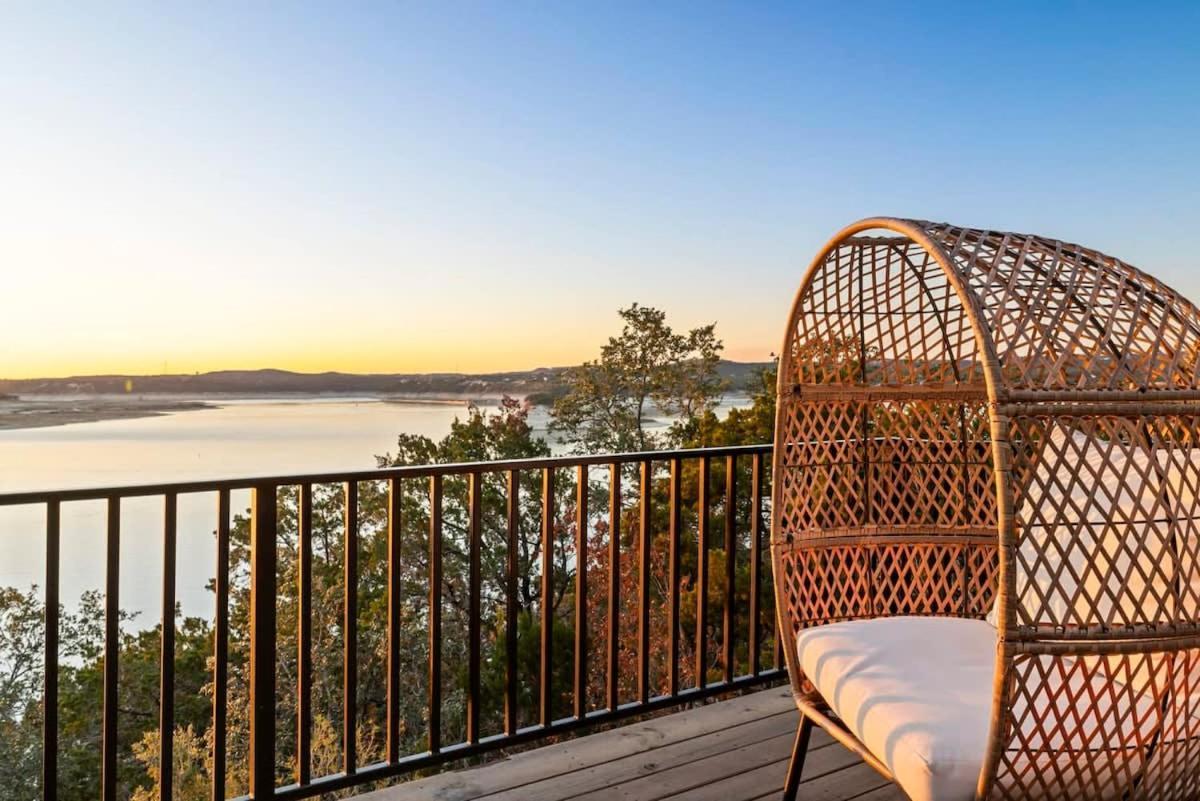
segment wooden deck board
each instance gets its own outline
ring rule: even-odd
[[[612,799],[619,801],[764,801],[779,798],[798,718],[788,687],[772,689],[580,737],[507,757],[487,764],[405,783],[356,797],[356,801],[601,801]],[[818,729],[812,737],[800,798],[806,801],[845,801],[861,798],[873,801],[901,801],[905,796]]]

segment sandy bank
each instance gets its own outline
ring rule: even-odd
[[[212,404],[200,401],[164,400],[154,400],[138,398],[122,399],[65,398],[61,400],[0,400],[0,430],[7,430],[44,427],[109,420],[143,418],[184,411],[217,408]]]

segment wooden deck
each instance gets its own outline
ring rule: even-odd
[[[667,799],[706,801],[762,801],[779,798],[796,728],[798,715],[787,687],[763,691],[578,738],[511,756],[485,765],[410,782],[356,797],[356,801],[561,801],[607,801],[656,801]],[[819,729],[814,731],[800,792],[801,801],[902,801],[906,796]]]

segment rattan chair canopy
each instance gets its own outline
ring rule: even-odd
[[[779,367],[771,539],[779,629],[802,722],[787,791],[794,795],[811,725],[821,726],[891,779],[886,766],[854,736],[799,669],[794,642],[801,631],[831,622],[913,615],[984,619],[993,607],[997,642],[990,733],[976,792],[978,798],[1116,798],[1179,799],[1200,797],[1200,477],[1200,314],[1191,302],[1144,272],[1096,251],[1039,236],[980,230],[907,219],[871,218],[849,225],[823,246],[803,279],[789,317]]]

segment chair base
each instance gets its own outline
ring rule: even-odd
[[[813,726],[813,721],[802,712],[800,724],[797,731],[790,760],[783,793],[783,801],[796,801],[799,786]]]

